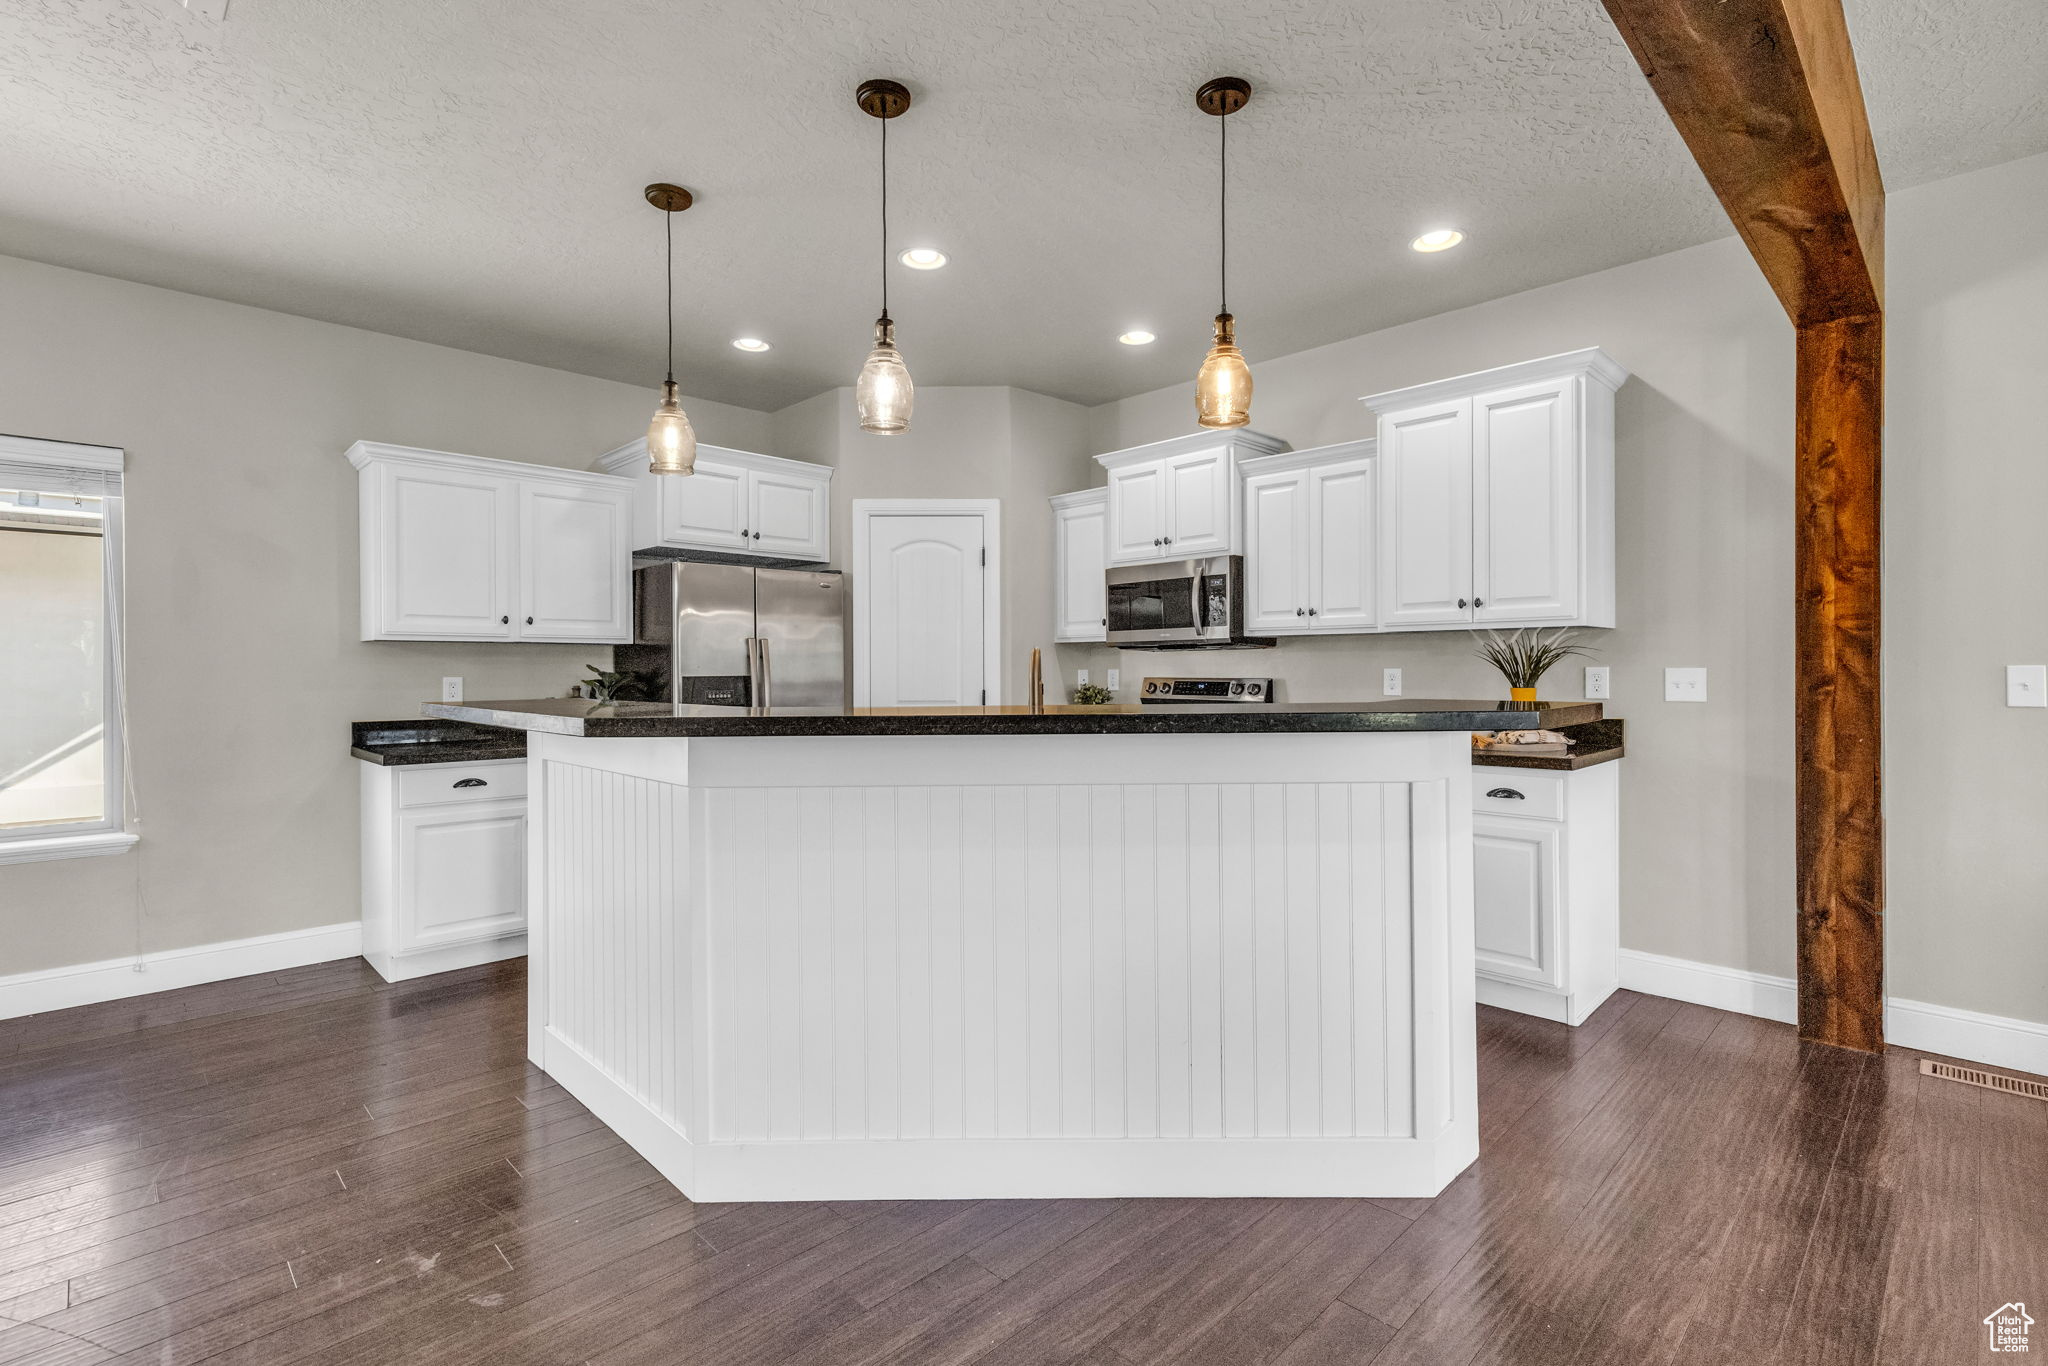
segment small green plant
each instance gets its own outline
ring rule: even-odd
[[[1090,706],[1110,704],[1114,698],[1113,693],[1107,688],[1097,684],[1083,684],[1076,688],[1073,695],[1073,704]]]
[[[1502,673],[1511,688],[1535,688],[1543,674],[1567,657],[1593,655],[1597,650],[1580,643],[1577,628],[1557,628],[1548,635],[1532,628],[1517,630],[1505,635],[1492,631],[1486,632],[1486,640],[1475,653]]]
[[[632,699],[642,696],[640,674],[634,671],[605,671],[594,665],[586,665],[592,676],[581,681],[588,698],[606,703]]]

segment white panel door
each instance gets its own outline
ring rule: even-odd
[[[1169,557],[1173,552],[1163,547],[1167,533],[1167,478],[1163,463],[1147,463],[1109,471],[1109,562],[1114,564],[1147,562]]]
[[[1575,379],[1565,378],[1487,394],[1473,400],[1473,619],[1478,622],[1570,620],[1579,616],[1580,464],[1572,435]]]
[[[752,552],[811,561],[827,559],[828,513],[827,484],[807,475],[755,470],[749,477],[750,507],[748,518]]]
[[[1233,467],[1229,447],[1220,445],[1216,448],[1173,457],[1165,463],[1168,494],[1166,545],[1175,558],[1227,554],[1234,548],[1231,532]]]
[[[478,803],[400,812],[398,820],[399,901],[394,949],[399,953],[522,932],[525,926],[526,817],[524,801]]]
[[[1254,476],[1246,481],[1246,631],[1260,635],[1304,633],[1311,628],[1309,566],[1310,544],[1308,471],[1294,470]]]
[[[1314,468],[1308,472],[1310,625],[1314,631],[1354,632],[1374,629],[1377,619],[1375,552],[1377,533],[1375,510],[1376,472],[1374,461],[1365,459]]]
[[[749,544],[747,470],[700,457],[691,476],[653,475],[653,492],[660,501],[661,516],[660,539],[663,543],[736,551]]]
[[[596,490],[570,485],[523,483],[519,487],[520,602],[513,628],[519,640],[628,642],[632,641],[631,534],[630,490]]]
[[[866,561],[859,569],[866,581],[856,598],[868,619],[855,627],[867,633],[867,706],[979,706],[985,701],[984,522],[978,515],[878,515],[868,520]]]
[[[443,639],[507,640],[515,635],[511,622],[515,522],[513,482],[497,474],[384,464],[379,470],[382,509],[372,514],[381,524],[371,538],[382,557],[378,635]]]
[[[1467,622],[1471,617],[1471,400],[1460,399],[1389,413],[1380,422],[1381,497],[1379,562],[1381,598],[1380,624],[1386,628]]]
[[[1058,641],[1102,641],[1106,636],[1105,572],[1107,504],[1099,501],[1087,506],[1055,508],[1055,602],[1054,639]]]
[[[1558,943],[1560,824],[1479,814],[1474,817],[1473,855],[1475,942],[1478,970],[1492,976],[1550,986],[1561,984],[1560,947]]]

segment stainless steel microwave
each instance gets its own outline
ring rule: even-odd
[[[1181,649],[1266,647],[1276,643],[1273,638],[1248,636],[1244,629],[1244,570],[1242,556],[1213,557],[1109,568],[1106,572],[1106,643],[1127,648]]]

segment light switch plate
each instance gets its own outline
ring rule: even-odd
[[[441,684],[441,702],[446,703],[460,703],[463,699],[463,679],[459,677],[443,677]]]
[[[1384,668],[1383,672],[1382,695],[1389,697],[1397,697],[1403,695],[1403,671],[1399,668]]]
[[[1665,669],[1665,701],[1670,702],[1685,702],[1702,703],[1707,700],[1707,672],[1705,668],[1682,667]]]
[[[1110,692],[1114,693],[1120,689],[1120,670],[1116,668],[1111,668],[1106,671],[1106,685]]]
[[[2007,670],[2007,707],[2048,707],[2048,665],[2008,665]]]
[[[1610,698],[1610,681],[1609,666],[1587,666],[1584,671],[1584,698],[1588,700],[1604,700]]]
[[[1076,671],[1076,682],[1077,686],[1087,686],[1090,681],[1090,671],[1085,668],[1081,668]]]

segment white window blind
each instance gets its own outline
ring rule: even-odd
[[[0,489],[89,497],[116,497],[122,493],[123,450],[117,448],[39,440],[0,434]]]

